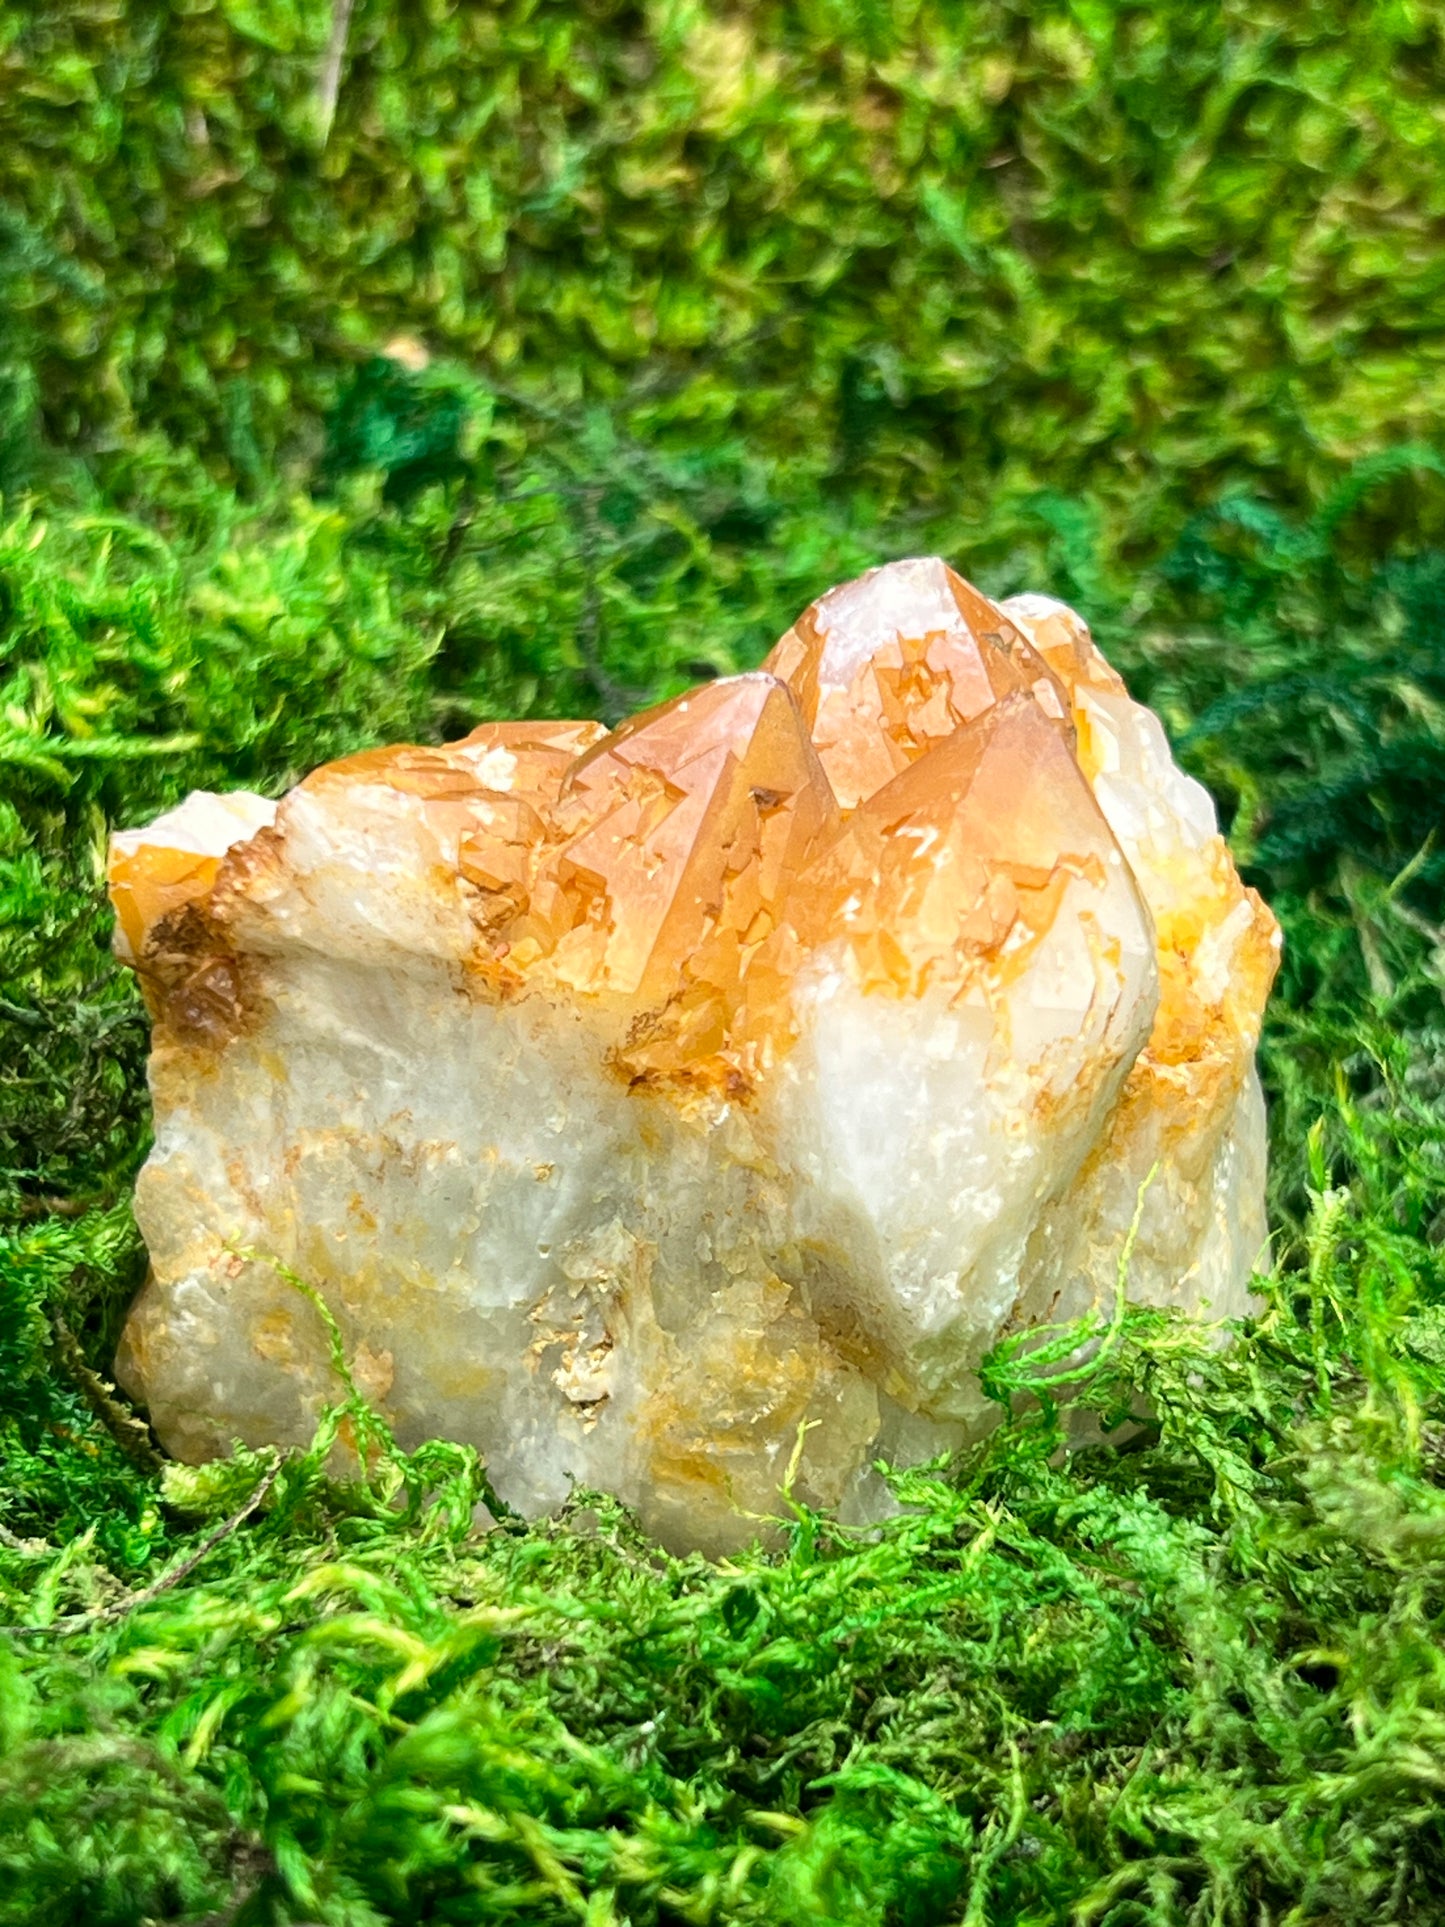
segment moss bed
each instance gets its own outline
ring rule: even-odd
[[[0,1692],[0,1927],[381,1927],[381,1923],[1082,1923],[1108,1927],[1366,1927],[1445,1920],[1445,466],[1432,440],[1445,390],[1441,13],[1430,5],[818,0],[749,4],[398,0],[28,0],[0,23]],[[128,1201],[147,1142],[144,1012],[108,953],[104,837],[202,785],[281,789],[318,760],[376,740],[438,740],[498,714],[602,714],[753,663],[811,595],[878,559],[937,549],[997,593],[1044,586],[1074,601],[1219,803],[1238,859],[1285,924],[1287,953],[1262,1054],[1271,1103],[1274,1272],[1227,1350],[1185,1320],[1127,1312],[1073,1390],[1107,1420],[1145,1399],[1155,1418],[1126,1448],[1062,1454],[1053,1375],[1071,1334],[989,1360],[1001,1426],[973,1457],[900,1475],[901,1517],[861,1537],[785,1502],[783,1547],[718,1564],[663,1555],[607,1498],[581,1492],[556,1520],[474,1530],[486,1467],[452,1444],[401,1455],[338,1368],[337,1404],[308,1454],[169,1465],[105,1375],[143,1260]],[[343,1420],[373,1440],[369,1484],[336,1486],[323,1468]]]

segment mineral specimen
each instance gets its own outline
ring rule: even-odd
[[[1128,1283],[1137,1300],[1238,1315],[1263,1244],[1263,1111],[1252,1058],[1279,942],[1273,918],[1236,876],[1205,793],[1174,766],[1157,719],[1132,701],[1071,610],[1038,596],[995,605],[935,559],[878,569],[813,604],[758,671],[709,684],[607,732],[587,722],[489,724],[456,745],[375,751],[321,768],[279,802],[201,794],[111,849],[118,952],[138,970],[153,1014],[156,1141],[136,1198],[154,1269],[127,1325],[118,1368],[175,1454],[200,1460],[232,1442],[304,1442],[337,1390],[322,1318],[285,1272],[308,1279],[339,1322],[354,1376],[408,1444],[439,1434],[478,1445],[502,1496],[529,1515],[557,1505],[575,1483],[616,1491],[670,1544],[724,1549],[778,1510],[780,1487],[863,1520],[889,1503],[875,1461],[905,1463],[964,1442],[988,1422],[976,1368],[1000,1335],[1110,1301],[1127,1229],[1141,1212]]]

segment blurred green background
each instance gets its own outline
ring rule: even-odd
[[[1445,5],[1417,0],[1269,4],[840,0],[718,6],[380,0],[20,0],[0,14],[0,1604],[0,1923],[815,1922],[1343,1927],[1445,1916],[1445,1188],[1445,169]],[[912,1482],[910,1514],[871,1544],[799,1515],[785,1551],[718,1566],[664,1559],[607,1502],[581,1499],[559,1523],[470,1534],[485,1471],[450,1447],[404,1459],[379,1433],[373,1484],[338,1490],[317,1451],[281,1469],[256,1514],[209,1546],[268,1467],[253,1455],[201,1476],[165,1466],[104,1375],[143,1262],[127,1200],[147,1139],[142,1008],[108,954],[104,838],[200,785],[282,789],[317,761],[371,741],[454,736],[489,715],[621,712],[753,661],[820,590],[881,559],[938,550],[993,592],[1044,587],[1074,602],[1216,798],[1240,863],[1282,916],[1287,954],[1267,1039],[1277,1265],[1257,1320],[1222,1357],[1188,1326],[1134,1314],[1084,1393],[1105,1416],[1147,1396],[1157,1417],[1130,1452],[1058,1458],[1058,1416],[1014,1355],[991,1370],[1006,1422],[976,1459]]]

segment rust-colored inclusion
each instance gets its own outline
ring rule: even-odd
[[[553,840],[537,866],[530,910],[511,937],[538,978],[600,1000],[619,1014],[615,1061],[632,1081],[657,1082],[688,1076],[732,1090],[759,1071],[757,1041],[767,1023],[740,1024],[751,960],[779,923],[784,897],[838,812],[790,691],[772,676],[757,674],[708,685],[625,724],[576,761],[553,812]]]
[[[1258,892],[1242,883],[1223,838],[1217,834],[1197,849],[1180,843],[1164,846],[1150,872],[1140,871],[1156,932],[1160,995],[1153,1031],[1131,1074],[1130,1086],[1146,1087],[1155,1079],[1182,1089],[1180,1073],[1187,1074],[1192,1099],[1206,1110],[1220,1090],[1234,1088],[1251,1066],[1260,1020],[1279,962],[1280,926]],[[1046,598],[1033,598],[1025,622],[1033,645],[1055,674],[1071,706],[1079,767],[1094,782],[1116,760],[1111,741],[1090,715],[1090,696],[1102,703],[1114,729],[1124,728],[1124,714],[1133,708],[1125,683],[1096,647],[1086,623],[1073,609]],[[1201,961],[1225,931],[1231,932],[1229,968],[1223,972],[1202,968]]]
[[[139,960],[144,956],[159,925],[211,893],[221,867],[222,854],[203,854],[194,850],[142,843],[134,851],[113,849],[108,866],[108,887],[124,949],[121,954]]]
[[[776,646],[763,666],[788,682],[797,696],[818,753],[842,808],[851,810],[942,740],[1011,693],[1029,693],[1048,715],[1062,720],[1068,707],[1051,671],[1005,613],[937,558],[927,558],[877,569],[828,593],[812,605]]]
[[[1123,680],[1111,667],[1095,645],[1083,619],[1071,608],[1047,598],[1031,598],[1037,610],[1027,621],[1028,635],[1032,646],[1058,680],[1066,695],[1072,695],[1076,685],[1083,683],[1121,694],[1126,693]]]
[[[1030,697],[1015,692],[954,733],[864,801],[837,830],[792,894],[788,910],[802,947],[832,931],[845,935],[853,955],[855,979],[864,991],[915,997],[939,987],[957,995],[989,963],[989,981],[1001,989],[1025,968],[1052,925],[1071,877],[1101,885],[1115,844],[1076,765],[1065,732]]]

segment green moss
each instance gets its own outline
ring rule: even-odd
[[[321,0],[236,0],[186,7],[19,7],[0,26],[7,181],[0,216],[0,1607],[0,1927],[419,1923],[1094,1923],[1096,1927],[1434,1927],[1445,1895],[1445,1018],[1445,479],[1428,441],[1440,380],[1426,324],[1437,298],[1439,22],[1411,7],[972,6],[386,5],[356,0],[329,128],[321,74],[336,12]],[[318,760],[379,739],[437,739],[502,713],[606,714],[754,661],[818,589],[888,555],[946,551],[994,590],[1047,586],[1075,600],[1221,804],[1238,856],[1285,921],[1287,957],[1266,1040],[1278,1269],[1255,1320],[1223,1352],[1187,1321],[1127,1312],[1081,1390],[1106,1424],[1146,1402],[1154,1419],[1123,1448],[1062,1455],[1044,1355],[1006,1346],[988,1364],[1003,1423],[967,1462],[903,1475],[899,1518],[863,1537],[781,1502],[786,1546],[717,1564],[664,1556],[609,1499],[580,1493],[557,1521],[478,1530],[486,1469],[444,1442],[405,1458],[345,1384],[310,1453],[161,1470],[103,1376],[144,1261],[127,1201],[147,1140],[143,1010],[110,958],[99,872],[105,835],[202,785],[281,789]],[[339,1488],[323,1469],[341,1419],[372,1433],[369,1483]],[[426,368],[378,352],[397,331],[429,344]]]
[[[1441,294],[1436,106],[1445,76],[1439,24],[1430,9],[1383,0],[1228,5],[909,0],[776,0],[727,13],[686,0],[512,0],[486,8],[356,0],[329,120],[322,82],[334,11],[328,0],[229,0],[178,9],[142,0],[31,0],[4,27],[0,110],[9,210],[0,238],[16,375],[58,442],[104,453],[139,423],[156,423],[247,477],[275,450],[309,445],[340,368],[402,330],[542,399],[610,399],[675,446],[708,448],[722,435],[863,485],[882,503],[987,505],[1037,486],[1104,491],[1137,528],[1233,480],[1302,506],[1346,459],[1431,432],[1443,400],[1432,322]]]
[[[1439,1263],[1426,1246],[1339,1190],[1319,1197],[1302,1267],[1226,1355],[1183,1321],[1136,1313],[1085,1394],[1107,1422],[1142,1392],[1159,1417],[1132,1450],[1059,1460],[1055,1412],[1021,1408],[970,1463],[900,1480],[906,1511],[877,1535],[853,1536],[798,1510],[785,1552],[714,1565],[662,1556],[607,1499],[581,1493],[553,1524],[471,1531],[479,1468],[456,1447],[378,1460],[370,1488],[329,1489],[320,1471],[330,1437],[280,1471],[260,1520],[224,1539],[181,1585],[106,1619],[122,1583],[92,1547],[21,1546],[4,1554],[16,1619],[0,1769],[0,1920],[200,1919],[367,1921],[726,1921],[1145,1920],[1433,1920],[1438,1905],[1441,1555]],[[170,1506],[219,1518],[254,1486],[266,1461],[166,1480]],[[187,1541],[157,1549],[161,1577]]]
[[[195,783],[284,784],[313,760],[370,739],[451,731],[499,708],[589,708],[753,659],[811,588],[905,543],[731,455],[689,470],[589,416],[578,433],[476,400],[444,417],[461,473],[399,489],[348,462],[344,429],[414,451],[377,428],[381,375],[332,429],[334,496],[243,504],[153,447],[141,454],[154,516],[142,523],[93,506],[17,511],[0,551],[7,731],[3,1121],[10,1228],[0,1242],[0,1587],[12,1626],[0,1695],[0,1922],[843,1921],[1433,1921],[1445,1875],[1435,1785],[1445,1759],[1439,1652],[1445,1571],[1445,1284],[1438,850],[1379,764],[1411,760],[1425,789],[1442,753],[1440,629],[1432,623],[1428,459],[1367,470],[1351,513],[1411,476],[1419,513],[1361,564],[1334,508],[1296,525],[1238,503],[1195,521],[1125,600],[1089,509],[1048,500],[1008,567],[1076,593],[1233,813],[1236,843],[1285,916],[1291,955],[1267,1042],[1281,1267],[1262,1316],[1222,1355],[1189,1323],[1131,1312],[1083,1391],[1108,1423],[1144,1397],[1157,1417],[1128,1450],[1057,1457],[1058,1425],[1038,1359],[1000,1352],[988,1382],[1013,1415],[978,1456],[902,1479],[903,1516],[870,1539],[796,1512],[788,1551],[711,1564],[662,1556],[608,1500],[581,1494],[557,1523],[473,1530],[485,1474],[469,1453],[438,1444],[406,1461],[383,1439],[371,1488],[335,1489],[321,1474],[329,1438],[280,1469],[263,1510],[187,1564],[269,1470],[265,1455],[156,1479],[98,1383],[141,1260],[126,1201],[145,1135],[142,1020],[129,984],[106,963],[97,871],[105,822],[135,818]],[[388,403],[425,418],[426,388]]]

